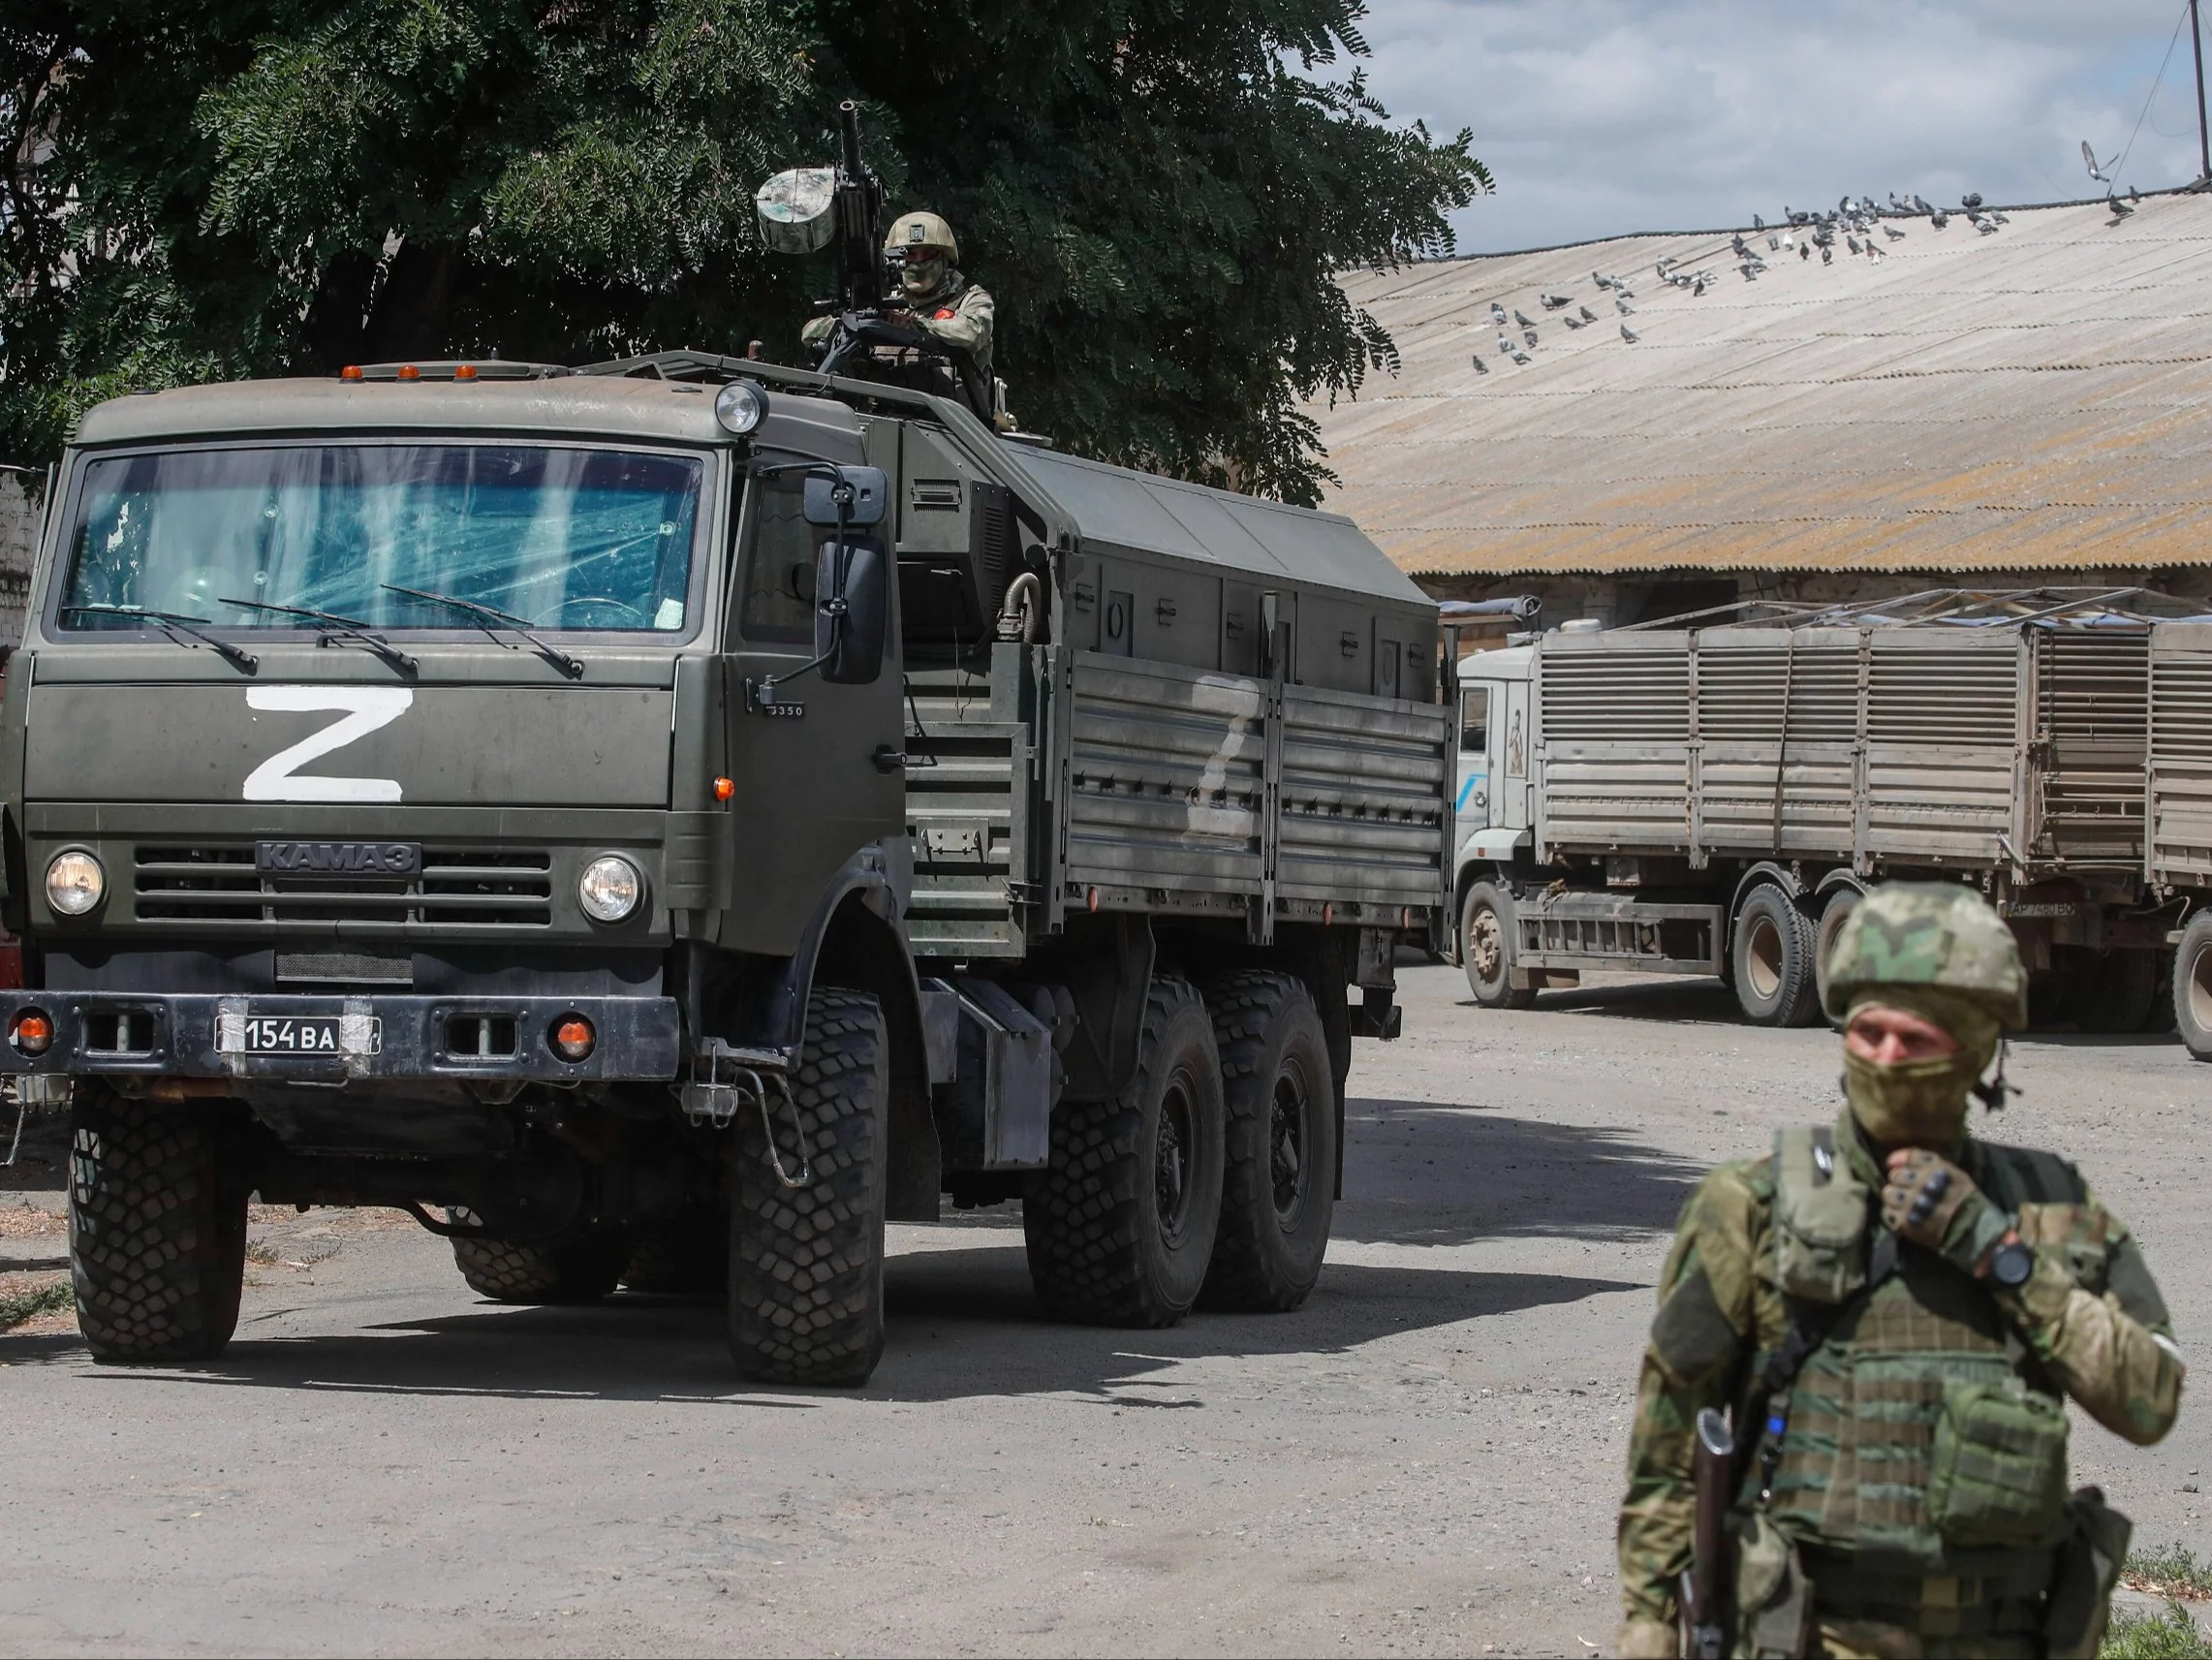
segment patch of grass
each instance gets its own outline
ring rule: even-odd
[[[263,1266],[275,1266],[281,1259],[278,1250],[265,1239],[250,1239],[245,1247],[245,1255],[248,1261]]]
[[[2212,1642],[2207,1642],[2183,1603],[2169,1599],[2162,1613],[2115,1613],[2099,1650],[2100,1660],[2212,1660]]]
[[[2121,1579],[2129,1588],[2173,1600],[2194,1601],[2212,1600],[2212,1563],[2202,1562],[2177,1542],[2165,1547],[2129,1552]]]
[[[72,1282],[65,1276],[39,1286],[0,1298],[0,1331],[5,1331],[39,1316],[67,1310],[73,1303]]]

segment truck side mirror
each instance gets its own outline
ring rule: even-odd
[[[816,649],[824,681],[836,684],[869,684],[882,673],[888,618],[888,568],[881,548],[869,542],[824,543],[817,556],[815,591],[819,598],[816,613]]]
[[[888,483],[883,468],[852,465],[811,470],[803,480],[802,510],[808,524],[823,527],[867,528],[880,523],[887,508]]]

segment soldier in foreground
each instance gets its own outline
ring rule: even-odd
[[[2155,1444],[2174,1424],[2184,1371],[2161,1297],[2135,1241],[2066,1160],[1968,1136],[1969,1094],[1998,1103],[2004,1084],[1981,1082],[2006,1031],[2026,1023],[2026,976],[2010,932],[1982,899],[1960,886],[1893,884],[1869,893],[1837,935],[1826,988],[1828,1014],[1845,1021],[1845,1111],[1833,1126],[1780,1131],[1771,1156],[1712,1172],[1685,1206],[1644,1358],[1618,1541],[1625,1620],[1616,1645],[1623,1655],[2038,1656],[2096,1653],[2130,1527],[2094,1488],[2068,1492],[2065,1396],[2132,1443]]]

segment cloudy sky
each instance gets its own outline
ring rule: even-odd
[[[1498,189],[1457,217],[1461,252],[1505,251],[1636,231],[1732,226],[1856,194],[1917,193],[1945,204],[1973,189],[1999,205],[2102,195],[2082,167],[2082,140],[2104,158],[2128,152],[2117,177],[2143,190],[2189,182],[2197,172],[2194,71],[2181,0],[1369,0],[1370,84],[1395,117],[1420,117],[1447,134],[1470,126]]]

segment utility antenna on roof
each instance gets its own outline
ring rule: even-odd
[[[2212,127],[2207,126],[2205,93],[2204,67],[2198,0],[2188,0],[2198,103],[2200,148],[2200,164],[2199,186],[2212,180]]]

